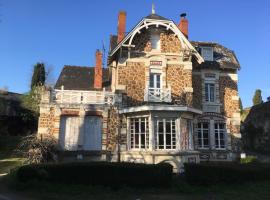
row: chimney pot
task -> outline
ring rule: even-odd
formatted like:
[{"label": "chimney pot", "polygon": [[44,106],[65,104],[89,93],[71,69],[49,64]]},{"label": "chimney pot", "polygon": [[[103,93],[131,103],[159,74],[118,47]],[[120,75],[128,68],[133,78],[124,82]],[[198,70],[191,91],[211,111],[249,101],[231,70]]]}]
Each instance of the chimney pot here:
[{"label": "chimney pot", "polygon": [[187,14],[185,13],[183,13],[180,15],[181,19],[180,17],[180,22],[178,26],[180,30],[185,36],[187,39],[188,37],[188,19],[187,21],[186,16]]},{"label": "chimney pot", "polygon": [[120,11],[118,17],[118,36],[117,43],[118,43],[125,37],[126,27],[126,12],[124,11]]},{"label": "chimney pot", "polygon": [[97,89],[101,89],[102,87],[102,52],[98,50],[96,50],[96,63],[95,68],[94,83],[94,88]]}]

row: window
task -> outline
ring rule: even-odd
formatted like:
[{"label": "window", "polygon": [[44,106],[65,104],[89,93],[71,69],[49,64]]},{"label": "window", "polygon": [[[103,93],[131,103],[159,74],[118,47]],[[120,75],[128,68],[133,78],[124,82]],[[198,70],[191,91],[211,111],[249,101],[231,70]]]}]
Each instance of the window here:
[{"label": "window", "polygon": [[215,102],[215,84],[213,83],[206,83],[205,86],[205,101],[208,102]]},{"label": "window", "polygon": [[155,88],[156,90],[156,88],[160,89],[161,87],[160,81],[161,77],[161,74],[155,73],[151,73],[150,76],[150,88]]},{"label": "window", "polygon": [[160,35],[157,33],[153,33],[152,35],[151,33],[150,42],[151,40],[151,45],[152,49],[159,50],[160,48]]},{"label": "window", "polygon": [[197,135],[198,143],[198,148],[209,148],[209,123],[205,123],[206,122],[202,123],[198,123]]},{"label": "window", "polygon": [[201,54],[205,61],[213,61],[213,48],[211,47],[201,47]]},{"label": "window", "polygon": [[175,119],[159,119],[161,120],[157,120],[155,124],[155,135],[156,149],[163,150],[177,149],[176,148],[176,132]]},{"label": "window", "polygon": [[225,147],[225,124],[223,123],[215,123],[215,148],[218,149],[224,149]]},{"label": "window", "polygon": [[130,121],[130,148],[133,149],[148,149],[149,147],[149,133],[148,118],[144,117],[145,118],[131,118]]}]

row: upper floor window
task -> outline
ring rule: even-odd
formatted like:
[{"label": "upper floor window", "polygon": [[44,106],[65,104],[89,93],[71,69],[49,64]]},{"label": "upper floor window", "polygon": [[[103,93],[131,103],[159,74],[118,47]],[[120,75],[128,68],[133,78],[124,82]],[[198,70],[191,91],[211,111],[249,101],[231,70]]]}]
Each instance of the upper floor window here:
[{"label": "upper floor window", "polygon": [[224,149],[225,147],[225,124],[223,123],[215,123],[215,148],[218,149]]},{"label": "upper floor window", "polygon": [[160,35],[157,33],[153,33],[152,35],[151,33],[150,40],[152,49],[156,50],[160,50]]},{"label": "upper floor window", "polygon": [[215,84],[213,83],[205,83],[205,101],[208,102],[215,102]]},{"label": "upper floor window", "polygon": [[211,47],[201,47],[201,54],[205,61],[213,61],[213,48]]},{"label": "upper floor window", "polygon": [[157,73],[150,73],[150,88],[159,89],[161,88],[161,82],[160,84],[161,78],[161,74]]},{"label": "upper floor window", "polygon": [[198,123],[197,134],[198,144],[198,148],[209,148],[209,123],[203,122],[205,123]]}]

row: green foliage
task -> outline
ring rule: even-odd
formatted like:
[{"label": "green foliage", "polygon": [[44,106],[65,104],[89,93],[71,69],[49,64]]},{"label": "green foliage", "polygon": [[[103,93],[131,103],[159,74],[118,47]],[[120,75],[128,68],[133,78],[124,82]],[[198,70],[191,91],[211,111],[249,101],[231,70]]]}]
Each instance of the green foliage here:
[{"label": "green foliage", "polygon": [[22,107],[33,112],[37,114],[39,113],[39,106],[41,99],[41,97],[43,86],[34,86],[29,93],[27,93],[23,95],[21,101],[22,99]]},{"label": "green foliage", "polygon": [[171,182],[172,176],[172,166],[168,164],[161,164],[155,165],[128,163],[121,163],[99,162],[78,162],[76,163],[69,163],[47,164],[31,165],[23,166],[18,169],[17,176],[18,180],[25,182],[26,181],[36,180],[41,181],[47,181],[51,183],[80,184],[96,185],[100,185],[114,187],[126,186],[139,187],[154,187],[169,186]]},{"label": "green foliage", "polygon": [[241,98],[239,98],[239,106],[240,112],[242,115],[243,109],[243,107]]},{"label": "green foliage", "polygon": [[259,90],[258,88],[255,92],[254,96],[253,97],[253,105],[257,105],[263,103],[261,92],[260,88]]},{"label": "green foliage", "polygon": [[257,143],[258,139],[259,138],[260,138],[263,132],[263,128],[261,127],[256,127],[251,123],[246,123],[243,130],[243,138],[244,148],[247,150],[255,150],[257,149],[259,144]]},{"label": "green foliage", "polygon": [[248,156],[245,158],[241,158],[240,161],[241,164],[255,163],[259,161],[258,160],[257,157],[253,156]]},{"label": "green foliage", "polygon": [[191,184],[200,185],[212,185],[226,183],[224,184],[238,183],[242,183],[252,181],[270,180],[270,164],[258,164],[260,163],[253,164],[249,164],[223,163],[221,164],[185,164],[185,177],[187,182]]},{"label": "green foliage", "polygon": [[38,62],[34,67],[33,73],[31,81],[31,89],[33,89],[35,87],[39,86],[44,85],[46,77],[46,75],[44,63],[40,63]]}]

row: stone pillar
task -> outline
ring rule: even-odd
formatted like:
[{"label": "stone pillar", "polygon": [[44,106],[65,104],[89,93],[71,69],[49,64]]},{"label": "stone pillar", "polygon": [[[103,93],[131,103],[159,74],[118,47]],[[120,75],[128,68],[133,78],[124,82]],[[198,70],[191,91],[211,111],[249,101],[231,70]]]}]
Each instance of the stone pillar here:
[{"label": "stone pillar", "polygon": [[215,123],[213,119],[211,119],[209,125],[210,126],[209,129],[210,127],[209,132],[209,141],[210,149],[215,149],[215,132],[214,127],[215,129],[214,124]]}]

